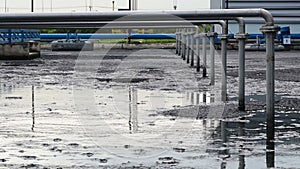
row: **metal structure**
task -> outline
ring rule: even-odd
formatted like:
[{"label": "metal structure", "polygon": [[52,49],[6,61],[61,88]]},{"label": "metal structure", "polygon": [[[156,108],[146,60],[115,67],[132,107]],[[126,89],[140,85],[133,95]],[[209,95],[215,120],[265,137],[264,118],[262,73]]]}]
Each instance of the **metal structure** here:
[{"label": "metal structure", "polygon": [[19,42],[39,41],[40,41],[40,31],[38,30],[31,30],[17,29],[19,30],[11,29],[0,29],[0,44],[7,44]]},{"label": "metal structure", "polygon": [[[126,21],[169,21],[171,18],[166,16],[170,15],[177,17],[187,20],[216,19],[232,20],[237,17],[262,17],[265,21],[265,25],[259,29],[265,34],[266,40],[266,53],[267,69],[266,73],[267,77],[267,81],[266,85],[267,91],[266,107],[267,119],[267,167],[274,167],[274,156],[275,152],[274,137],[275,133],[274,110],[274,71],[275,66],[274,61],[275,61],[274,50],[274,39],[279,27],[274,25],[274,20],[271,13],[263,9],[232,9],[228,10],[212,10],[190,11],[182,11],[148,12],[110,12],[88,13],[72,13],[50,14],[38,14],[34,13],[26,14],[4,14],[0,16],[0,22],[6,24],[21,23],[20,28],[22,27],[22,23],[30,22],[35,24],[33,27],[38,25],[41,22],[48,23],[48,27],[53,22],[61,23],[62,28],[67,22],[95,22],[112,21],[129,16]],[[226,53],[223,54],[224,50],[222,50],[222,54],[223,69],[222,71],[226,76]],[[221,39],[224,44],[223,47],[225,47],[228,36],[224,35]]]},{"label": "metal structure", "polygon": [[[298,23],[300,14],[299,13],[300,4],[300,0],[253,0],[249,1],[245,0],[226,0],[228,3],[228,9],[234,9],[255,8],[263,8],[271,12],[274,18],[276,24],[277,23],[281,23],[281,21],[285,20],[285,23],[294,23],[294,21]],[[255,23],[255,19],[248,19],[251,23]],[[256,22],[257,24],[257,19]]]},{"label": "metal structure", "polygon": [[[274,22],[277,24],[285,25],[289,25],[292,29],[296,31],[300,29],[300,25],[299,20],[300,15],[299,11],[300,5],[300,0],[245,0],[219,0],[224,2],[223,7],[223,8],[232,9],[259,8],[263,8],[267,10],[272,14],[274,18]],[[248,25],[247,24],[247,29],[249,33],[256,33],[258,32],[256,28],[261,24],[263,23],[263,20],[259,18],[245,18],[245,20]],[[229,21],[230,25],[229,23],[230,30],[235,31],[235,24]],[[220,7],[214,6],[218,9]],[[298,33],[300,32],[295,32]]]},{"label": "metal structure", "polygon": [[34,12],[34,0],[31,0],[31,12]]}]

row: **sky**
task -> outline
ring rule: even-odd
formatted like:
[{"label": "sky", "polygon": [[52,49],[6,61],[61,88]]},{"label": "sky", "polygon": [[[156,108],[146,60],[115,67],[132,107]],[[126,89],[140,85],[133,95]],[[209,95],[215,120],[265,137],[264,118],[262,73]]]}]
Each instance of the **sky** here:
[{"label": "sky", "polygon": [[[94,11],[112,11],[112,0],[34,0],[34,12],[51,12],[51,8],[53,12],[84,12],[90,10],[89,5],[93,6],[91,10]],[[178,10],[190,10],[205,9],[209,9],[209,0],[138,0],[138,10],[173,10],[173,2],[177,2]],[[17,12],[31,12],[31,0],[0,0],[0,12],[10,12],[8,13]],[[128,0],[115,0],[115,9],[122,8],[128,8]],[[51,7],[51,1],[52,2],[52,9]],[[6,9],[5,6],[5,1],[6,3]]]}]

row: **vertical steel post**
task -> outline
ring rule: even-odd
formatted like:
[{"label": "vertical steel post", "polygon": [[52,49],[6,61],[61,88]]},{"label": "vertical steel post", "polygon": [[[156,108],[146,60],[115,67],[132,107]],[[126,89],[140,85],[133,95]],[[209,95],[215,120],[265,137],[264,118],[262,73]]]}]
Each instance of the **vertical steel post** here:
[{"label": "vertical steel post", "polygon": [[187,51],[186,56],[186,62],[189,63],[190,57],[189,59],[190,55],[190,34],[189,36],[190,31],[189,28],[186,34],[186,47]]},{"label": "vertical steel post", "polygon": [[184,45],[184,29],[182,29],[181,34],[181,53],[180,54],[182,59],[183,59]]},{"label": "vertical steel post", "polygon": [[202,42],[202,47],[203,45],[202,49],[203,47],[202,51],[203,53],[202,52],[203,60],[203,77],[206,77],[207,75],[207,68],[206,70],[207,66],[207,50],[206,52],[207,48],[207,43],[206,30],[206,26],[204,23],[203,28],[203,34],[204,32],[202,39],[203,37]]},{"label": "vertical steel post", "polygon": [[[194,59],[195,47],[194,43],[195,41],[195,37],[194,39],[195,32],[192,31],[190,35],[191,43],[191,67],[195,66],[194,65]],[[198,29],[196,28],[195,27],[196,30],[195,31]]]},{"label": "vertical steel post", "polygon": [[247,38],[239,38],[239,104],[238,106],[239,110],[244,111],[245,109],[245,39]]},{"label": "vertical steel post", "polygon": [[211,58],[210,65],[210,85],[214,85],[215,83],[215,52],[214,43],[214,39],[216,35],[214,28],[214,27],[213,23],[210,28],[210,37],[209,35],[210,39],[210,60]]},{"label": "vertical steel post", "polygon": [[238,104],[238,108],[240,111],[244,111],[245,109],[245,42],[248,35],[246,34],[245,33],[245,24],[243,19],[241,18],[237,18],[237,19],[239,23],[239,33],[235,35],[235,38],[238,39],[238,52],[239,68],[239,72],[238,70],[239,76],[239,92],[238,90],[239,95]]},{"label": "vertical steel post", "polygon": [[178,51],[179,47],[178,49],[179,40],[178,42],[179,38],[178,39],[179,35],[179,32],[177,28],[175,34],[176,36],[175,41],[176,39],[175,53],[178,54]]},{"label": "vertical steel post", "polygon": [[50,7],[52,13],[53,10],[53,4],[52,0],[50,2]]},{"label": "vertical steel post", "polygon": [[186,37],[185,32],[186,34],[186,29],[184,29],[182,33],[182,59],[185,60],[186,48]]},{"label": "vertical steel post", "polygon": [[34,12],[34,0],[31,0],[31,12]]},{"label": "vertical steel post", "polygon": [[199,34],[199,30],[198,28],[195,36],[196,40],[196,56],[197,58],[196,63],[197,61],[196,66],[196,71],[199,72],[200,72],[200,38],[198,34]]},{"label": "vertical steel post", "polygon": [[275,98],[274,100],[275,92],[275,60],[274,43],[274,39],[276,35],[280,28],[277,26],[264,26],[260,28],[261,32],[264,33],[266,40],[266,58],[267,62],[266,81],[267,94],[266,97],[266,116],[267,128],[266,153],[267,168],[275,167],[275,142],[274,144],[275,138],[275,115],[274,104]]},{"label": "vertical steel post", "polygon": [[115,1],[112,1],[112,11],[115,11]]},{"label": "vertical steel post", "polygon": [[222,83],[221,88],[221,100],[225,102],[226,100],[227,102],[227,45],[228,35],[226,34],[222,34],[221,37],[221,60],[222,62],[221,77],[222,75],[221,80]]},{"label": "vertical steel post", "polygon": [[178,51],[178,56],[180,56],[182,51],[182,29],[179,29],[179,32],[178,39],[179,37],[178,42],[179,42],[178,47],[179,48]]},{"label": "vertical steel post", "polygon": [[4,9],[5,7],[5,14],[7,11],[7,0],[5,0]]}]

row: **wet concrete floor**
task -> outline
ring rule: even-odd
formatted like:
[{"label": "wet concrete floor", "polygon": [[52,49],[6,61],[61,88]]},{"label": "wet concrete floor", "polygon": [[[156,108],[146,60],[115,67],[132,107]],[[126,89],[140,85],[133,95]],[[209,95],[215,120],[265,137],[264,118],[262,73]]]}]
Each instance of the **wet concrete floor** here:
[{"label": "wet concrete floor", "polygon": [[[109,51],[103,50],[91,52],[57,52],[43,51],[42,57],[34,60],[26,61],[1,61],[0,74],[1,79],[0,94],[0,136],[1,140],[0,157],[0,167],[7,168],[163,168],[265,168],[265,117],[264,104],[265,85],[263,73],[265,69],[264,62],[264,52],[248,52],[247,57],[247,83],[246,91],[248,107],[247,112],[239,112],[235,109],[237,93],[237,51],[229,51],[229,94],[230,102],[226,104],[220,102],[220,77],[218,73],[216,86],[209,86],[209,78],[201,78],[202,73],[197,73],[170,50],[153,49],[149,50],[120,50],[116,49]],[[299,168],[300,150],[299,138],[300,133],[299,98],[300,85],[297,76],[299,72],[297,52],[277,52],[276,115],[276,167],[281,168]],[[217,73],[220,72],[220,60],[217,59]]]}]

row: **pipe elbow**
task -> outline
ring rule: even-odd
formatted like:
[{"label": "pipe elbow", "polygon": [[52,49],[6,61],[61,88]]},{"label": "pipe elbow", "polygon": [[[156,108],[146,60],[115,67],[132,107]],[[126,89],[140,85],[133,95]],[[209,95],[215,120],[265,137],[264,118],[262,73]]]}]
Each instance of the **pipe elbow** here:
[{"label": "pipe elbow", "polygon": [[262,18],[263,17],[264,18],[266,22],[266,26],[274,26],[274,20],[273,16],[269,11],[262,8],[261,9],[260,7],[259,12]]},{"label": "pipe elbow", "polygon": [[235,19],[238,23],[240,25],[245,25],[245,21],[243,17],[236,17]]},{"label": "pipe elbow", "polygon": [[219,25],[223,26],[221,27],[226,27],[227,26],[225,21],[223,20],[219,20],[218,23],[219,21]]},{"label": "pipe elbow", "polygon": [[234,19],[238,22],[239,28],[239,33],[244,34],[246,30],[244,29],[246,29],[245,26],[245,21],[243,17],[237,17]]}]

